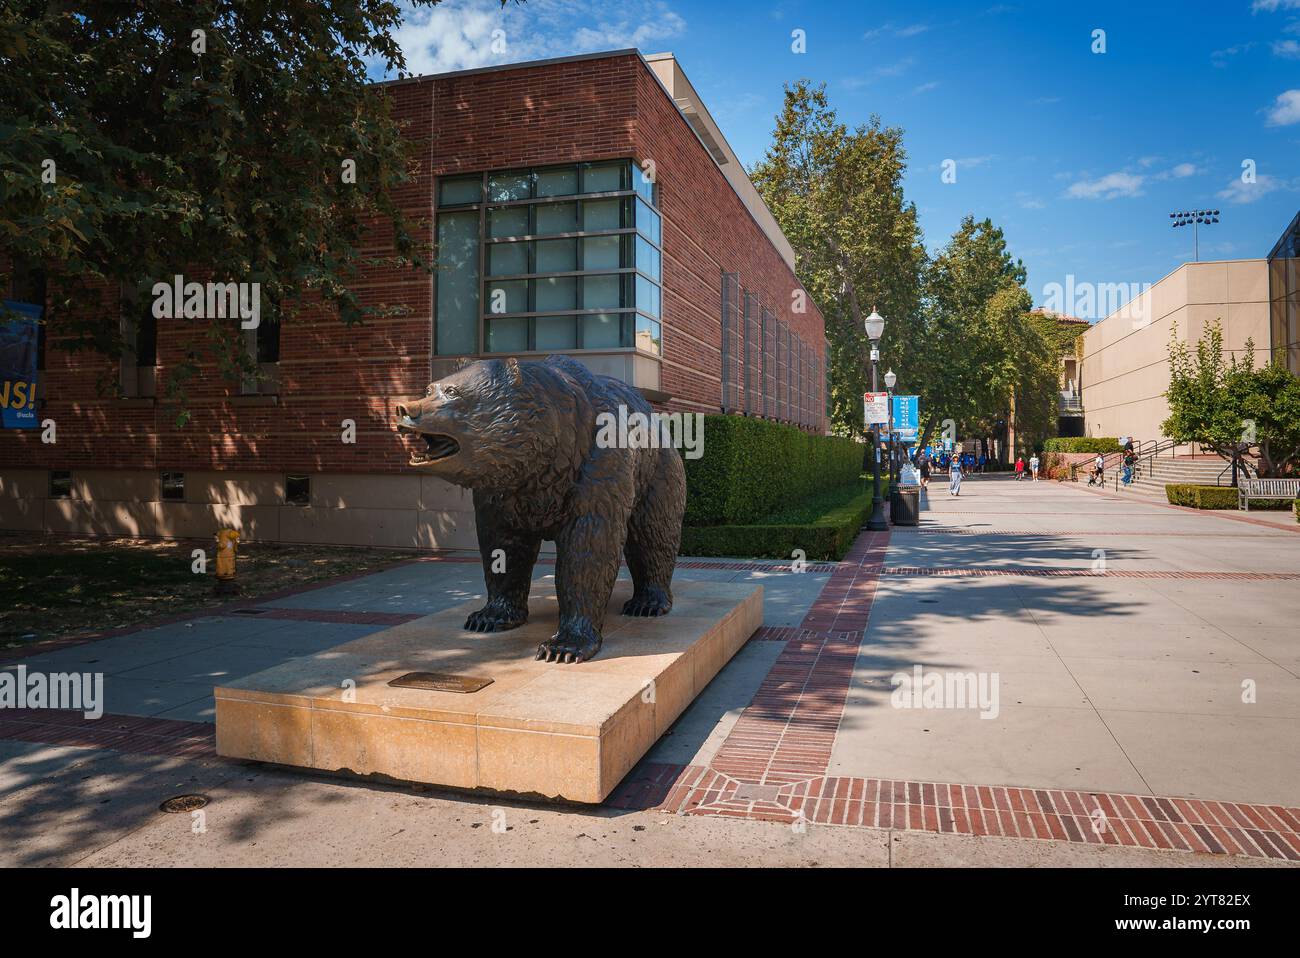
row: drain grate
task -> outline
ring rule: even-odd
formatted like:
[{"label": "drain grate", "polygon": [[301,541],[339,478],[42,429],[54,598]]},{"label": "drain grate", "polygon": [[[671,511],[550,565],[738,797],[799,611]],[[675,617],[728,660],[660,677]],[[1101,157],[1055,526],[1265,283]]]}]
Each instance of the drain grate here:
[{"label": "drain grate", "polygon": [[187,813],[203,808],[209,803],[208,797],[200,794],[187,794],[170,798],[161,803],[159,807],[160,811],[168,813]]},{"label": "drain grate", "polygon": [[260,608],[243,608],[234,610],[229,614],[234,615],[258,615],[265,614],[271,611],[270,609]]}]

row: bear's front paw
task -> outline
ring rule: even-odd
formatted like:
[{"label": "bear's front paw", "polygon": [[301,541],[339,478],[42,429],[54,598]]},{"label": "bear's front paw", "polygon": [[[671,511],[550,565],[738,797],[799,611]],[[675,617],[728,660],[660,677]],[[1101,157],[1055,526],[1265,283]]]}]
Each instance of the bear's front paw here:
[{"label": "bear's front paw", "polygon": [[539,646],[536,659],[551,662],[573,663],[585,661],[595,656],[602,644],[601,634],[588,622],[583,620],[578,622],[562,625],[557,633],[550,639]]},{"label": "bear's front paw", "polygon": [[503,600],[492,599],[483,608],[469,615],[464,626],[466,630],[481,633],[510,630],[525,624],[527,620],[527,607],[520,608]]},{"label": "bear's front paw", "polygon": [[623,605],[622,614],[626,616],[658,616],[667,614],[672,609],[672,599],[670,594],[665,590],[656,586],[647,586],[642,590],[637,592]]}]

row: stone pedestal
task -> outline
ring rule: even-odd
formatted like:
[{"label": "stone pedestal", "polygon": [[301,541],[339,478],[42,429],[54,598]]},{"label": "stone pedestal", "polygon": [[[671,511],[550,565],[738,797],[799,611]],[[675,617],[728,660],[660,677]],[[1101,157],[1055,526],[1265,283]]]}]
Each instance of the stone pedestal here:
[{"label": "stone pedestal", "polygon": [[[673,613],[661,618],[627,618],[618,613],[630,593],[630,582],[617,584],[605,623],[603,649],[593,661],[567,665],[534,661],[537,645],[555,632],[559,612],[551,579],[535,582],[528,625],[505,633],[476,634],[461,629],[467,614],[482,605],[478,600],[311,655],[302,657],[215,689],[217,751],[224,756],[445,786],[600,803],[762,623],[762,586],[697,581],[675,583]],[[491,683],[471,693],[390,686],[389,682],[414,671],[491,679]]]}]

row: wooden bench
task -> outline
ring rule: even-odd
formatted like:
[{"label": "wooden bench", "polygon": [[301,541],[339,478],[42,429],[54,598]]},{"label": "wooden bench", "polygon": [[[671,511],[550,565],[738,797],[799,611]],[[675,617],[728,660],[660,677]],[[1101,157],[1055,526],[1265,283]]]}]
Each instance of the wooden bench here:
[{"label": "wooden bench", "polygon": [[1238,485],[1239,499],[1239,509],[1249,510],[1249,499],[1293,499],[1300,498],[1300,479],[1258,478],[1254,479],[1243,479]]}]

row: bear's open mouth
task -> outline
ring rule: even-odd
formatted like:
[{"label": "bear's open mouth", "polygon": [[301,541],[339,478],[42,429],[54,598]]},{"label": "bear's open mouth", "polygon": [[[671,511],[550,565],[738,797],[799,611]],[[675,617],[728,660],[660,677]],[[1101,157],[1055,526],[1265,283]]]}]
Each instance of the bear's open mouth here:
[{"label": "bear's open mouth", "polygon": [[426,444],[426,452],[411,452],[410,465],[424,465],[443,460],[457,454],[460,450],[459,444],[453,437],[443,434],[420,433]]}]

